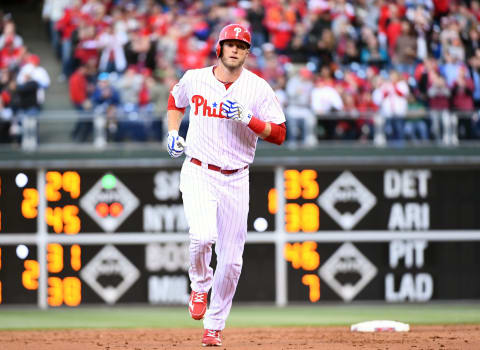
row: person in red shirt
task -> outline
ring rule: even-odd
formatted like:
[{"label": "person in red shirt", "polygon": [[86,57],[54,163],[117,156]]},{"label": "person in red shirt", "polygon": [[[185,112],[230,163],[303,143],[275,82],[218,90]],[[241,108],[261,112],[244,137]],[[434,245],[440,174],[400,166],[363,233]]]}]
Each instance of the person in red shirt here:
[{"label": "person in red shirt", "polygon": [[74,127],[72,134],[73,139],[80,142],[85,142],[91,134],[93,130],[93,126],[91,118],[89,118],[88,113],[91,110],[92,104],[88,96],[88,83],[86,75],[87,69],[86,65],[81,64],[77,70],[69,77],[69,87],[70,99],[76,110],[80,112],[79,118]]},{"label": "person in red shirt", "polygon": [[177,47],[178,63],[182,70],[196,69],[204,67],[207,63],[207,59],[212,49],[214,41],[210,38],[206,41],[198,40],[195,36],[191,35],[191,36],[179,38]]},{"label": "person in red shirt", "polygon": [[88,83],[86,77],[86,66],[82,64],[71,76],[69,80],[69,88],[70,98],[76,110],[82,110],[89,109],[89,105],[91,107],[87,94],[87,87]]},{"label": "person in red shirt", "polygon": [[78,4],[75,4],[70,8],[65,9],[63,17],[58,21],[56,25],[56,29],[60,32],[61,36],[61,50],[62,72],[61,80],[68,78],[72,74],[73,68],[73,61],[72,57],[73,53],[73,46],[72,37],[74,33],[77,29],[80,21],[80,13]]},{"label": "person in red shirt", "polygon": [[296,20],[296,12],[294,7],[289,3],[282,1],[281,4],[276,4],[267,8],[265,16],[264,23],[269,33],[271,41],[278,53],[282,53],[286,50],[295,28]]}]

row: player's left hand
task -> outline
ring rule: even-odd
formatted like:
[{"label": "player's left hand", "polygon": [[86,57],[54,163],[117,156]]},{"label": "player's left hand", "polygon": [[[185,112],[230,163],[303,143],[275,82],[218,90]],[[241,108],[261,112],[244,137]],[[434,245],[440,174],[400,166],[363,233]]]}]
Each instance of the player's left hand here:
[{"label": "player's left hand", "polygon": [[221,104],[221,111],[222,115],[228,119],[234,120],[248,125],[253,115],[251,111],[247,109],[243,106],[237,101],[233,99],[225,99]]}]

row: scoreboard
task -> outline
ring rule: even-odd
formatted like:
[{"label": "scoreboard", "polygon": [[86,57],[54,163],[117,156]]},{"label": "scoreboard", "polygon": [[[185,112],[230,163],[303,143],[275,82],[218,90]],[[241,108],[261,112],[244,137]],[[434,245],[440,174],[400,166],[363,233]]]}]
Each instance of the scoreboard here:
[{"label": "scoreboard", "polygon": [[[480,183],[480,169],[464,166],[378,166],[324,167],[313,165],[292,166],[252,167],[250,171],[250,209],[248,223],[249,234],[244,254],[244,266],[235,301],[300,302],[314,303],[323,301],[382,300],[389,302],[423,302],[436,299],[480,299],[480,283],[476,277],[480,262],[477,253],[480,247]],[[189,296],[188,261],[188,230],[179,189],[179,168],[87,167],[37,169],[0,169],[0,306],[11,304],[40,304],[44,294],[46,305],[75,307],[84,304],[115,304],[139,302],[154,304],[186,304]]]}]

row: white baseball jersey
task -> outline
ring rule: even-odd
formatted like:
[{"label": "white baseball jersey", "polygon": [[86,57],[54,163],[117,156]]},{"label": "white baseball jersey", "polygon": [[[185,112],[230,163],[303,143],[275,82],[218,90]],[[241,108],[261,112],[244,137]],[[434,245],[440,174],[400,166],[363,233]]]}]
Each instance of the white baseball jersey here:
[{"label": "white baseball jersey", "polygon": [[190,105],[189,126],[186,140],[187,144],[185,153],[189,157],[197,158],[203,162],[216,165],[223,169],[237,169],[252,163],[258,138],[255,133],[242,123],[234,123],[221,115],[220,102],[226,98],[232,97],[247,109],[251,110],[254,116],[266,122],[280,124],[285,122],[285,116],[277,99],[274,92],[265,80],[244,68],[238,79],[226,90],[224,84],[216,79],[213,73],[213,66],[187,71],[179,82],[171,89],[177,107],[182,108]]},{"label": "white baseball jersey", "polygon": [[[245,69],[227,90],[224,84],[216,79],[213,73],[213,66],[202,69],[188,71],[173,89],[172,93],[177,107],[182,108],[190,105],[189,127],[187,135],[186,159],[182,167],[180,183],[186,217],[189,225],[190,241],[190,263],[189,274],[192,289],[196,292],[211,292],[210,303],[204,321],[204,329],[223,330],[230,310],[240,275],[243,262],[242,256],[247,233],[247,223],[249,204],[249,169],[244,167],[253,161],[257,140],[256,134],[243,123],[226,119],[221,115],[220,104],[224,99],[230,97],[252,111],[253,115],[262,120],[280,124],[285,122],[285,116],[273,91],[266,81]],[[225,174],[207,168],[208,163],[226,170],[239,170],[231,174]],[[217,266],[214,273],[210,265],[213,243],[217,259]],[[202,162],[201,166],[191,161],[192,157]]]}]

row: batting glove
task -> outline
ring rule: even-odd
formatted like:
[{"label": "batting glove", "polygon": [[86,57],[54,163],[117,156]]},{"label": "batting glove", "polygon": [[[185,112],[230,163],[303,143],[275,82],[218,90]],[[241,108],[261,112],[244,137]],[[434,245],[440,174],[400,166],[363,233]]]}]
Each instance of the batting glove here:
[{"label": "batting glove", "polygon": [[246,125],[248,125],[252,117],[252,112],[233,99],[227,99],[222,102],[221,107],[221,112],[223,116],[229,119],[244,123]]},{"label": "batting glove", "polygon": [[186,144],[184,138],[178,135],[178,131],[176,130],[172,130],[168,132],[167,141],[167,147],[169,155],[173,158],[176,158],[180,156],[184,153],[185,146]]}]

